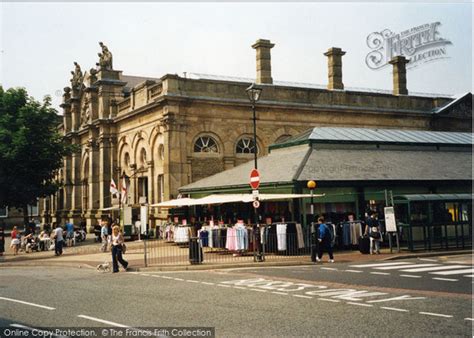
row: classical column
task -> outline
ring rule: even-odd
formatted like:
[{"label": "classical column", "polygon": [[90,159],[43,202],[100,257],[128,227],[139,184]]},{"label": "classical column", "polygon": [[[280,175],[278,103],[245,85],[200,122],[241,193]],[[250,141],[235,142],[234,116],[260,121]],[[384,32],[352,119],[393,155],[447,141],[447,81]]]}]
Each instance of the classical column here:
[{"label": "classical column", "polygon": [[261,84],[272,84],[273,80],[271,74],[271,55],[270,51],[275,45],[268,40],[262,39],[258,39],[256,43],[252,45],[252,48],[256,49],[256,72],[257,70],[256,79],[256,83]]},{"label": "classical column", "polygon": [[347,53],[339,48],[333,47],[328,49],[328,50],[324,55],[328,57],[328,89],[332,90],[336,89],[340,89],[340,90],[344,89],[344,85],[342,79],[342,56]]},{"label": "classical column", "polygon": [[111,168],[111,145],[110,138],[107,134],[99,137],[99,169],[99,203],[100,209],[106,208],[111,206],[110,185],[112,175]]},{"label": "classical column", "polygon": [[88,209],[91,214],[95,214],[95,213],[100,206],[100,178],[99,174],[100,170],[100,156],[97,141],[91,137],[88,142],[89,150],[89,202]]},{"label": "classical column", "polygon": [[408,95],[407,83],[406,74],[406,65],[409,61],[403,56],[397,56],[392,59],[389,63],[393,65],[393,95]]}]

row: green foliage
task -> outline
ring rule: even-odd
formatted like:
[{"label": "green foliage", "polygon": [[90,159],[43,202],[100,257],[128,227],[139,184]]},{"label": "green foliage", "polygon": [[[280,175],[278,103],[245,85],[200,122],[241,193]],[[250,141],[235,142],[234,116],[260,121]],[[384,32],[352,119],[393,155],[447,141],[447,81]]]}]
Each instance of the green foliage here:
[{"label": "green foliage", "polygon": [[58,131],[58,116],[56,110],[51,107],[51,97],[45,97],[42,104],[28,95],[25,89],[21,88],[4,90],[0,85],[0,206],[22,207],[29,203],[36,203],[36,198],[49,195],[57,191],[59,184],[54,178],[63,164],[63,157],[73,151],[72,147],[68,145]]}]

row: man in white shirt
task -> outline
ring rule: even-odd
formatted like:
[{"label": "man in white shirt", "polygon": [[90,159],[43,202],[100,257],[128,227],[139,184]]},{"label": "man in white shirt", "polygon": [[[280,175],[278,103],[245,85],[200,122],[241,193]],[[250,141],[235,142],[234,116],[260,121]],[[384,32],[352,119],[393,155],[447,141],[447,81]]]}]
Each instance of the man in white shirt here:
[{"label": "man in white shirt", "polygon": [[63,242],[64,241],[63,234],[63,230],[58,223],[56,229],[54,229],[53,234],[53,236],[55,240],[55,255],[58,256],[62,254]]}]

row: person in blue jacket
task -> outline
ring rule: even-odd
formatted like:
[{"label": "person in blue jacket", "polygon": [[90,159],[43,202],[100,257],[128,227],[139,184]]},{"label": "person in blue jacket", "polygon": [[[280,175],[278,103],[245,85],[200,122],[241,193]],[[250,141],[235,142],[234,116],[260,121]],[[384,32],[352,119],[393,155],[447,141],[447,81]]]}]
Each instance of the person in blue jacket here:
[{"label": "person in blue jacket", "polygon": [[319,245],[318,256],[316,260],[318,262],[320,262],[322,258],[324,251],[327,251],[329,255],[329,262],[334,264],[334,260],[331,235],[330,229],[328,227],[332,225],[327,225],[325,222],[324,217],[320,216],[318,219],[319,229],[319,239],[318,237]]}]

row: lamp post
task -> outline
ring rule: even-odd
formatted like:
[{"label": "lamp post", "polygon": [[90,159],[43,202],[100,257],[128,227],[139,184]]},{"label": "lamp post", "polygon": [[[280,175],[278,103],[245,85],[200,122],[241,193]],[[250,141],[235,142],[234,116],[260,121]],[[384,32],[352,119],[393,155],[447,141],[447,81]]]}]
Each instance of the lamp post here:
[{"label": "lamp post", "polygon": [[[257,134],[256,127],[256,108],[255,103],[259,100],[262,90],[262,89],[258,87],[253,82],[246,90],[247,94],[252,105],[253,119],[253,143],[254,149],[253,147],[254,157],[254,169],[256,170],[258,169],[257,156],[257,139],[256,132]],[[259,222],[258,208],[254,208],[255,218],[254,234],[255,238],[255,243],[257,254],[254,259],[257,261],[263,261],[262,257],[262,253],[260,239],[260,232],[258,224]]]},{"label": "lamp post", "polygon": [[311,197],[311,226],[310,230],[311,236],[311,258],[312,262],[316,262],[316,258],[317,246],[318,243],[317,238],[317,231],[315,227],[314,212],[314,203],[313,196],[314,190],[316,187],[316,182],[312,180],[311,180],[307,182],[307,187],[310,191]]}]

